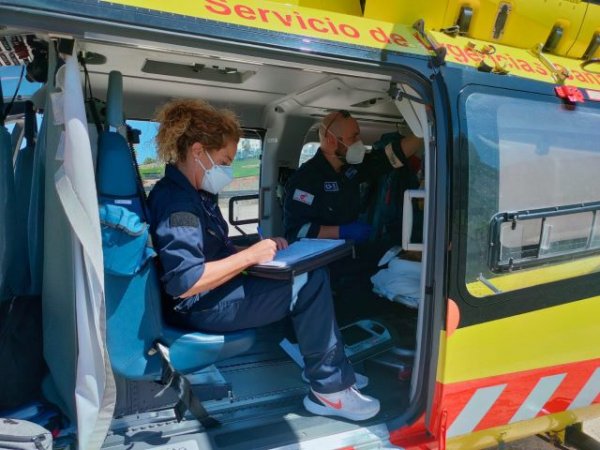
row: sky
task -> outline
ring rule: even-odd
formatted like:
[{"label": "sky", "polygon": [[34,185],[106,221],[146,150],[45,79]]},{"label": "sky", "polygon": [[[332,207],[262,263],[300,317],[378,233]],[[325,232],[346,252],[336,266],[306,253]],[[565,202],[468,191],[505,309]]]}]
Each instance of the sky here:
[{"label": "sky", "polygon": [[[0,79],[1,79],[3,95],[6,102],[10,101],[18,84],[22,68],[22,66],[10,66],[6,67],[0,67]],[[28,97],[36,91],[42,85],[39,83],[29,83],[24,76],[19,91],[19,95]]]},{"label": "sky", "polygon": [[133,128],[141,131],[140,142],[136,147],[137,158],[140,163],[144,161],[147,157],[156,158],[156,150],[154,142],[154,139],[157,133],[158,128],[158,124],[154,122],[133,120],[128,120],[127,123]]}]

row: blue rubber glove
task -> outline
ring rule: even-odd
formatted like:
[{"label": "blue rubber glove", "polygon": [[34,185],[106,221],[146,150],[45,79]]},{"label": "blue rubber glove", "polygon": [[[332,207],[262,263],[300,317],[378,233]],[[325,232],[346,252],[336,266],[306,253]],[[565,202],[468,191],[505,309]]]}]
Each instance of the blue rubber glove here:
[{"label": "blue rubber glove", "polygon": [[339,226],[339,237],[342,239],[351,239],[358,243],[364,242],[369,239],[372,231],[371,225],[358,221],[356,221],[351,223],[342,225]]}]

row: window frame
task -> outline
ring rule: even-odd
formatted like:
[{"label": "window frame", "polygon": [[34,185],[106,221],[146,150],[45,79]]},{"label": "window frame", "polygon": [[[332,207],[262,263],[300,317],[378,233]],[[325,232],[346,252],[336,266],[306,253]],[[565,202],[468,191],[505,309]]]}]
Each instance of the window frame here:
[{"label": "window frame", "polygon": [[[468,127],[466,113],[466,104],[469,97],[474,94],[482,94],[542,101],[552,105],[564,105],[556,96],[547,94],[552,90],[525,91],[475,84],[469,84],[461,89],[457,98],[457,125],[456,130],[458,139],[455,140],[458,148],[454,158],[454,173],[453,177],[456,181],[454,199],[457,204],[455,223],[458,227],[454,236],[456,252],[452,260],[456,266],[452,271],[456,280],[456,287],[461,298],[468,304],[475,307],[487,307],[494,306],[507,311],[511,310],[524,300],[536,303],[543,302],[545,307],[600,295],[600,271],[569,278],[527,286],[508,291],[500,291],[484,296],[479,297],[472,294],[467,287],[467,253],[469,210],[469,150]],[[587,102],[585,107],[590,107],[600,114],[600,102]],[[486,285],[487,279],[478,279]],[[585,254],[577,259],[580,259],[590,256]],[[491,226],[491,217],[488,232]]]},{"label": "window frame", "polygon": [[[532,210],[524,210],[513,212],[498,212],[492,219],[490,226],[490,248],[488,254],[488,264],[492,272],[500,274],[509,272],[515,269],[521,269],[537,267],[544,264],[563,261],[576,257],[581,258],[600,253],[600,246],[593,248],[592,243],[594,242],[595,226],[600,220],[600,201],[596,202],[570,205],[553,208],[543,208]],[[545,255],[541,254],[543,237],[543,229],[546,219],[575,215],[589,212],[593,213],[590,229],[586,241],[585,249],[562,252],[550,253]],[[516,224],[541,219],[539,242],[537,248],[537,255],[533,257],[525,257],[515,262],[511,257],[508,263],[501,263],[501,250],[502,224],[512,223],[513,229]]]}]

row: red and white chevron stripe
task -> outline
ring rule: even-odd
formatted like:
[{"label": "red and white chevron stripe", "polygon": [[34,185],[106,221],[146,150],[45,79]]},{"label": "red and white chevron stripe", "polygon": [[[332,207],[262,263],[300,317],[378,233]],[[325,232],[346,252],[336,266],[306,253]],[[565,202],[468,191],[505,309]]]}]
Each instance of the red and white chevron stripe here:
[{"label": "red and white chevron stripe", "polygon": [[445,415],[446,427],[446,437],[450,438],[502,425],[509,424],[559,412],[581,408],[600,402],[600,359],[552,367],[445,385],[438,382],[433,417],[437,419],[437,423],[433,423],[430,429],[438,430],[441,424],[441,417]]}]

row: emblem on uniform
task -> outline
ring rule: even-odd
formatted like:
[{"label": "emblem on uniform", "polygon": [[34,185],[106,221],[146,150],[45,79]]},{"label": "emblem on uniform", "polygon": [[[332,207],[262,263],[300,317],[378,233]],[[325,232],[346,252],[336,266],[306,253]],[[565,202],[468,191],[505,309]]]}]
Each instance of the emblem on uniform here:
[{"label": "emblem on uniform", "polygon": [[345,172],[345,176],[349,179],[353,178],[358,172],[359,171],[355,168],[357,167],[349,166]]},{"label": "emblem on uniform", "polygon": [[314,195],[299,189],[294,190],[293,199],[295,200],[304,203],[311,206],[314,200]]},{"label": "emblem on uniform", "polygon": [[325,182],[324,183],[324,191],[327,192],[337,192],[339,191],[339,187],[337,182],[335,181],[327,181]]}]

